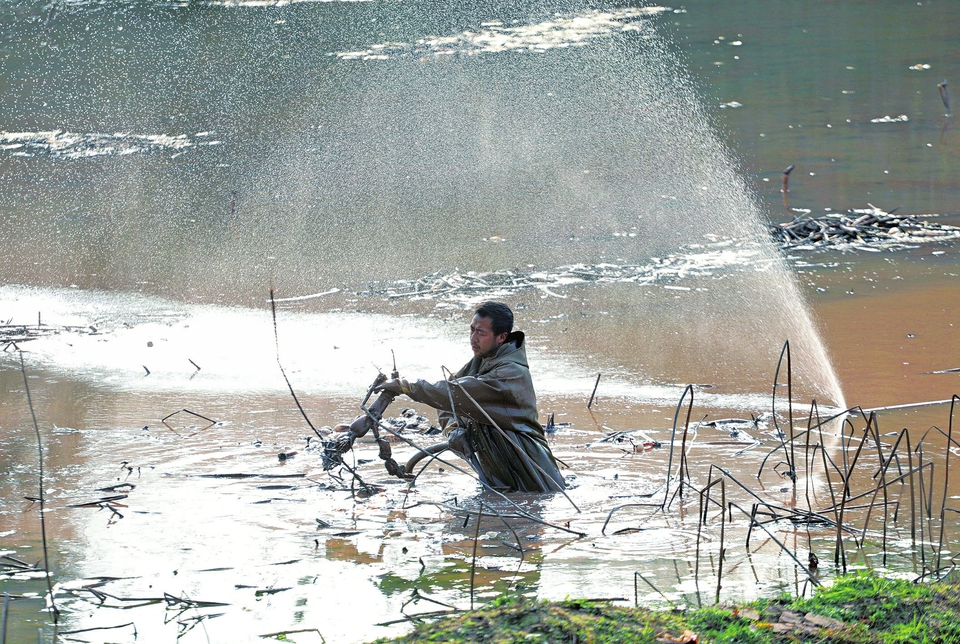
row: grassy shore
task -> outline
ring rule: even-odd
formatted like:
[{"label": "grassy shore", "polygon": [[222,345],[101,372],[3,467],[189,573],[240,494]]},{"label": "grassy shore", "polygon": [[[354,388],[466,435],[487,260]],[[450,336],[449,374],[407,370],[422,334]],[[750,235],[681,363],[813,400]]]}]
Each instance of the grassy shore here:
[{"label": "grassy shore", "polygon": [[685,611],[659,611],[618,606],[602,601],[576,600],[537,602],[515,597],[501,597],[481,609],[418,625],[415,631],[401,638],[377,640],[377,644],[436,642],[464,643],[471,642],[500,643],[524,642],[577,643],[681,643],[758,644],[793,642],[828,642],[858,644],[960,643],[960,583],[914,583],[862,573],[843,577],[806,600],[786,596],[733,607],[714,607]]}]

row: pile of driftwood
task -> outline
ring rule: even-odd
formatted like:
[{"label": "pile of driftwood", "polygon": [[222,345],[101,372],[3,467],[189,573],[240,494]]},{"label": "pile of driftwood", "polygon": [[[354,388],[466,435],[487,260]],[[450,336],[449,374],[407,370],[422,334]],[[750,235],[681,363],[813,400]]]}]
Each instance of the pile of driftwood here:
[{"label": "pile of driftwood", "polygon": [[874,208],[869,210],[853,210],[846,213],[829,213],[819,217],[795,217],[790,221],[771,227],[772,236],[786,248],[821,248],[835,246],[873,246],[892,247],[932,240],[950,239],[960,237],[960,228],[944,224],[921,220],[914,216],[907,215],[899,216]]}]

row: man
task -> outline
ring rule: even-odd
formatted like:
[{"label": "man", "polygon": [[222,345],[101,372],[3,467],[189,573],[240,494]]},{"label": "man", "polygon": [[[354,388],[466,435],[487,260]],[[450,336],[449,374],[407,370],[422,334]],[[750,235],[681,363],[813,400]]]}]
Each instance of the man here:
[{"label": "man", "polygon": [[507,305],[497,302],[485,302],[476,309],[470,328],[470,342],[474,357],[449,380],[430,383],[420,380],[412,383],[402,379],[387,380],[380,388],[402,394],[439,410],[439,420],[452,449],[471,464],[483,482],[494,488],[512,491],[539,492],[563,490],[564,484],[539,422],[535,394],[526,358],[523,332],[513,332],[513,313]]}]

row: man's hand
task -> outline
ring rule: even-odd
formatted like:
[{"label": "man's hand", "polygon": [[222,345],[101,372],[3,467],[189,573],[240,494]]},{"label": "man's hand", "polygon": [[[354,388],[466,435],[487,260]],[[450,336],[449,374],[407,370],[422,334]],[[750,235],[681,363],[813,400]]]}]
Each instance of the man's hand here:
[{"label": "man's hand", "polygon": [[388,379],[373,390],[376,392],[385,391],[390,391],[397,394],[403,394],[405,393],[403,385],[406,384],[402,379]]},{"label": "man's hand", "polygon": [[467,430],[458,426],[454,426],[447,436],[450,448],[464,459],[468,459],[472,452],[471,445],[468,435]]}]

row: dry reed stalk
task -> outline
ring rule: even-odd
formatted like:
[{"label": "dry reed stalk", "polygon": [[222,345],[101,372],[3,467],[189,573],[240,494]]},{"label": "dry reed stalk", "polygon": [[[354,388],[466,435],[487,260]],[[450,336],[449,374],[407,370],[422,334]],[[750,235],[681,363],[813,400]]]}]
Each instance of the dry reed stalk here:
[{"label": "dry reed stalk", "polygon": [[[816,586],[820,585],[819,579],[798,560],[792,551],[791,551],[783,544],[761,523],[756,524],[763,529],[767,533],[771,540],[775,543],[789,556],[797,563],[798,567],[804,571],[811,582]],[[730,501],[729,505],[732,513],[732,508],[736,508],[743,514],[749,518],[751,515],[738,505]]]},{"label": "dry reed stalk", "polygon": [[695,548],[695,558],[694,577],[697,588],[699,588],[699,575],[700,549],[703,521],[704,510],[705,504],[704,497],[702,490],[699,496],[698,517],[698,521]]},{"label": "dry reed stalk", "polygon": [[850,480],[859,458],[866,440],[866,436],[869,429],[865,428],[864,433],[864,437],[859,444],[853,459],[846,471],[843,488],[841,494],[841,501],[837,516],[837,531],[835,555],[835,564],[841,564],[842,558],[842,567],[845,574],[846,570],[846,554],[843,548],[842,535],[843,520],[846,503],[850,494]]},{"label": "dry reed stalk", "polygon": [[677,493],[682,501],[685,478],[689,486],[689,469],[687,466],[687,447],[686,447],[689,429],[689,424],[691,416],[693,403],[693,393],[691,389],[691,395],[681,441],[678,473],[679,485]]},{"label": "dry reed stalk", "polygon": [[[927,541],[932,544],[933,543],[932,520],[933,486],[935,465],[932,459],[927,463],[929,466],[929,481],[926,485],[930,493],[925,492],[925,482],[922,475],[918,477],[919,483],[919,493],[921,501],[921,533],[923,533],[924,516],[924,510],[926,514],[926,519]],[[923,438],[921,438],[916,449],[918,456],[919,462],[923,464]],[[925,567],[925,546],[923,543],[923,538],[921,535],[921,556]]]},{"label": "dry reed stalk", "polygon": [[788,195],[789,191],[788,185],[790,172],[796,167],[792,164],[782,172],[782,184],[781,189],[784,208],[789,211],[791,210],[789,203],[789,199]]},{"label": "dry reed stalk", "polygon": [[664,498],[661,508],[665,509],[669,507],[668,505],[670,482],[672,475],[672,464],[675,447],[675,440],[677,429],[677,423],[683,402],[689,393],[690,401],[688,404],[687,423],[689,423],[689,419],[692,411],[693,398],[694,394],[692,385],[687,385],[676,408],[674,418],[668,460]]},{"label": "dry reed stalk", "polygon": [[[658,512],[663,511],[663,505],[656,503],[631,503],[614,507],[609,513],[601,529],[601,534],[605,535],[606,528],[615,512],[630,507],[652,507],[657,509],[647,518],[651,517]],[[587,536],[586,534],[581,536]]]},{"label": "dry reed stalk", "polygon": [[483,514],[483,502],[481,498],[477,515],[471,564],[470,585],[470,610],[474,610],[475,573],[476,569],[476,560],[479,536],[480,524]]},{"label": "dry reed stalk", "polygon": [[7,621],[8,617],[8,608],[10,597],[9,593],[4,593],[4,597],[2,609],[2,619],[0,619],[0,644],[6,644]]},{"label": "dry reed stalk", "polygon": [[38,497],[40,509],[40,517],[44,567],[44,575],[50,599],[51,609],[55,626],[58,622],[59,611],[56,605],[50,575],[47,539],[45,525],[45,498],[43,484],[43,453],[41,437],[29,387],[22,350],[18,349],[26,396],[37,440],[38,456]]},{"label": "dry reed stalk", "polygon": [[720,550],[719,548],[717,581],[715,603],[719,604],[722,585],[723,562],[725,555],[725,549],[724,545],[726,517],[728,509],[726,503],[725,484],[724,479],[720,479],[721,501],[722,506],[721,511]]},{"label": "dry reed stalk", "polygon": [[324,439],[323,435],[316,429],[310,420],[297,397],[293,388],[287,376],[280,360],[279,344],[277,323],[276,308],[274,297],[274,290],[272,285],[269,290],[272,317],[274,332],[277,363],[282,375],[295,402],[302,416],[315,435],[322,440]]},{"label": "dry reed stalk", "polygon": [[[789,470],[787,474],[792,480],[795,488],[797,477],[795,462],[792,398],[792,372],[790,348],[789,341],[786,341],[780,355],[775,373],[772,395],[772,403],[773,423],[781,438],[781,445],[783,449]],[[787,435],[779,426],[777,420],[776,409],[777,387],[780,386],[779,377],[783,363],[786,356],[787,393],[789,438],[790,450],[786,449]]]},{"label": "dry reed stalk", "polygon": [[[934,467],[932,462],[928,462],[915,468],[910,470],[887,482],[887,486],[900,482],[916,473],[922,473],[922,469]],[[849,503],[869,496],[875,491],[869,489],[868,491],[848,497],[847,502],[847,509],[863,508],[868,506],[850,506]],[[822,512],[835,512],[839,507],[838,503],[833,505],[820,511]]]},{"label": "dry reed stalk", "polygon": [[908,470],[910,478],[910,510],[911,540],[913,546],[916,547],[916,506],[915,481],[913,463],[913,452],[910,445],[910,432],[905,428],[901,433],[906,439],[906,447],[908,458]]},{"label": "dry reed stalk", "polygon": [[810,438],[812,434],[812,422],[815,416],[819,422],[819,409],[815,398],[811,403],[811,409],[808,418],[807,430],[803,434],[805,435],[804,454],[804,478],[805,486],[804,493],[808,509],[812,509],[813,505],[810,497],[811,479],[811,471]]},{"label": "dry reed stalk", "polygon": [[440,615],[451,614],[451,611],[441,611],[433,613],[424,613],[413,615],[409,615],[404,611],[408,605],[418,600],[423,600],[447,608],[452,609],[452,612],[461,612],[461,609],[424,595],[417,588],[413,588],[410,598],[403,603],[400,608],[400,612],[406,617],[402,620],[397,620],[380,624],[378,625],[385,625],[403,622],[408,620],[413,622],[427,618],[431,618]]},{"label": "dry reed stalk", "polygon": [[[722,485],[723,478],[713,479],[711,478],[710,482],[703,488],[699,491],[698,523],[696,543],[695,566],[694,577],[695,575],[695,582],[699,589],[699,576],[700,550],[702,527],[707,521],[707,517],[710,499],[709,493],[711,488],[718,483]],[[721,505],[721,513],[723,509]]]},{"label": "dry reed stalk", "polygon": [[635,571],[634,576],[634,589],[635,607],[638,607],[638,589],[637,578],[641,579],[649,586],[669,603],[675,610],[679,610],[679,607],[663,593],[653,584],[642,575],[639,571]]},{"label": "dry reed stalk", "polygon": [[[908,432],[905,428],[898,436],[891,449],[891,453],[889,458],[885,460],[881,458],[882,467],[878,475],[880,479],[876,487],[873,492],[873,496],[867,510],[861,538],[861,544],[865,539],[867,530],[873,507],[876,503],[878,494],[882,488],[884,495],[883,505],[885,509],[889,502],[887,495],[887,489],[889,485],[897,481],[886,482],[886,475],[890,465],[894,461],[894,457],[902,440],[906,435],[909,446],[909,436]],[[887,531],[886,520],[884,520],[884,532],[883,536],[884,552],[884,563],[886,559],[886,539]],[[911,534],[915,541],[915,527],[913,524],[913,508],[911,504]],[[902,475],[896,480],[902,481],[904,475]],[[912,483],[912,471],[911,473],[911,485]],[[871,414],[872,419],[875,414]]]},{"label": "dry reed stalk", "polygon": [[746,537],[745,542],[745,550],[749,555],[749,544],[752,533],[753,528],[756,523],[756,517],[758,509],[758,504],[752,504],[750,516],[751,520]]},{"label": "dry reed stalk", "polygon": [[937,569],[941,569],[941,564],[942,552],[944,544],[945,518],[945,509],[949,493],[948,489],[950,472],[949,464],[951,453],[950,445],[953,441],[953,424],[955,405],[956,401],[960,400],[960,396],[955,394],[951,399],[950,411],[948,424],[947,443],[944,468],[945,470],[943,492],[940,513],[940,527],[937,558]]},{"label": "dry reed stalk", "polygon": [[598,387],[601,376],[601,373],[598,373],[596,380],[595,385],[593,389],[587,405],[587,409],[590,410]]}]

